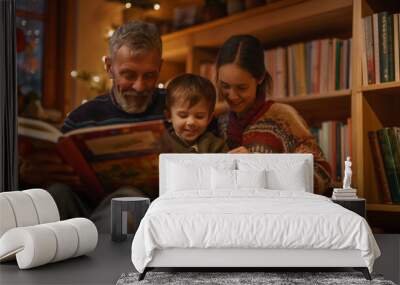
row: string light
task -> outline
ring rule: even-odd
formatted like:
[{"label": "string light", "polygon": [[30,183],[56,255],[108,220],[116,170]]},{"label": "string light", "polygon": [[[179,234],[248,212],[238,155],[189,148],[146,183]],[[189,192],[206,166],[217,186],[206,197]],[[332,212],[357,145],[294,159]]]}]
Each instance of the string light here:
[{"label": "string light", "polygon": [[110,29],[107,33],[107,37],[109,38],[112,37],[113,33],[114,33],[114,29]]},{"label": "string light", "polygon": [[74,78],[77,77],[78,73],[76,70],[72,70],[74,71],[71,71],[70,75],[72,75],[70,76]]},{"label": "string light", "polygon": [[163,87],[164,89],[164,84],[163,83],[159,83],[158,86],[158,88],[162,89]]},{"label": "string light", "polygon": [[100,77],[97,75],[96,75],[92,77],[92,80],[97,83],[100,82]]},{"label": "string light", "polygon": [[156,3],[155,3],[153,7],[154,10],[159,10],[161,8],[160,4]]},{"label": "string light", "polygon": [[125,8],[128,9],[132,7],[132,4],[129,2],[128,1],[125,5]]}]

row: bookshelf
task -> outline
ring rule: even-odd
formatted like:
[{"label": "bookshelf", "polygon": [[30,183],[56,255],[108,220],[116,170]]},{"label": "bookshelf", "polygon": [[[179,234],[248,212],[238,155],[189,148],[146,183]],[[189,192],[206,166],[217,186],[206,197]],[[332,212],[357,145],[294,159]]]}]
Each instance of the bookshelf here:
[{"label": "bookshelf", "polygon": [[379,188],[377,189],[368,138],[368,132],[389,126],[400,125],[400,82],[390,82],[378,84],[362,85],[362,18],[377,12],[386,10],[399,13],[400,9],[398,1],[386,1],[362,0],[283,0],[221,19],[163,36],[163,54],[165,66],[161,74],[161,81],[165,81],[178,73],[185,72],[199,73],[199,67],[202,62],[213,62],[217,54],[218,48],[230,36],[236,34],[251,34],[258,37],[264,44],[266,49],[289,45],[298,42],[326,38],[352,38],[351,89],[338,90],[320,94],[302,95],[274,100],[294,106],[311,126],[327,120],[344,121],[350,117],[352,122],[351,137],[353,164],[353,185],[358,188],[358,195],[367,199],[368,218],[374,221],[374,227],[380,227],[379,219],[392,218],[393,214],[400,218],[400,205],[383,204]]},{"label": "bookshelf", "polygon": [[[381,189],[378,189],[375,175],[373,167],[373,163],[370,146],[368,140],[368,131],[375,131],[384,127],[400,126],[400,82],[395,81],[376,84],[363,85],[361,73],[361,56],[363,55],[361,51],[363,17],[369,16],[382,11],[386,11],[399,13],[400,7],[398,1],[387,1],[386,5],[375,1],[358,0],[354,1],[353,18],[353,51],[358,51],[359,59],[352,65],[353,84],[352,99],[352,115],[354,128],[353,137],[353,143],[356,147],[356,161],[357,185],[362,191],[362,196],[367,199],[367,209],[374,226],[380,227],[381,224],[385,224],[385,219],[395,217],[396,221],[400,216],[400,204],[383,204]],[[399,231],[399,224],[394,230]]]},{"label": "bookshelf", "polygon": [[392,212],[399,212],[400,210],[400,205],[396,205],[376,204],[368,203],[367,206],[367,210],[371,211],[375,211]]},{"label": "bookshelf", "polygon": [[[351,90],[349,89],[334,91],[327,93],[302,95],[291,97],[273,99],[274,101],[282,103],[289,104],[294,107],[297,111],[301,113],[303,118],[307,121],[309,125],[314,125],[320,122],[329,120],[342,121],[351,116]],[[332,112],[332,110],[336,110],[336,112]]]}]

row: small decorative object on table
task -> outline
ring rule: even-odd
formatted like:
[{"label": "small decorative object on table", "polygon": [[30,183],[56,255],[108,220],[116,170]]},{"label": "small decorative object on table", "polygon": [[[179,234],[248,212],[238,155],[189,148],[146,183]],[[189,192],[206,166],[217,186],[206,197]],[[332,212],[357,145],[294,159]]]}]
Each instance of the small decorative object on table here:
[{"label": "small decorative object on table", "polygon": [[349,156],[346,160],[345,162],[345,166],[343,184],[343,188],[334,188],[334,190],[332,196],[332,200],[338,200],[336,199],[343,200],[351,200],[359,198],[356,196],[357,190],[351,187],[351,180],[352,172],[351,167],[352,163]]},{"label": "small decorative object on table", "polygon": [[120,198],[113,198],[111,202],[111,233],[113,241],[124,241],[127,237],[127,212],[132,213],[134,226],[133,232],[130,234],[134,234],[139,226],[141,220],[145,214],[150,204],[150,199],[142,197],[122,197]]},{"label": "small decorative object on table", "polygon": [[337,204],[341,205],[343,207],[356,213],[365,218],[365,206],[366,202],[365,199],[357,197],[357,190],[351,187],[351,182],[352,172],[351,167],[352,163],[349,156],[345,162],[345,166],[343,184],[343,188],[334,188],[332,196],[332,201]]}]

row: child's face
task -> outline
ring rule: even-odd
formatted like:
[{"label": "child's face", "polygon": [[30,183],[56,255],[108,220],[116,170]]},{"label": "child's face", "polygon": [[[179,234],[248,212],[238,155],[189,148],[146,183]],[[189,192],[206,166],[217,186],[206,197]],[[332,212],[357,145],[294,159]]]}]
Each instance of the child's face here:
[{"label": "child's face", "polygon": [[203,99],[193,106],[189,108],[189,101],[178,101],[171,107],[169,112],[167,112],[167,118],[171,120],[175,132],[178,137],[187,143],[191,143],[195,141],[199,136],[205,132],[210,121],[212,117],[209,111],[209,105],[207,101]]}]

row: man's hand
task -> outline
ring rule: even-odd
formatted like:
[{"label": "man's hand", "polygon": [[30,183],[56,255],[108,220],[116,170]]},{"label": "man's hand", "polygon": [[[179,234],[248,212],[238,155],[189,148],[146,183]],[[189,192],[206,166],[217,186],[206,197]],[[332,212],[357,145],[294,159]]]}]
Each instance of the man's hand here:
[{"label": "man's hand", "polygon": [[248,149],[246,147],[242,146],[241,146],[239,147],[238,147],[228,152],[229,153],[234,153],[232,154],[239,153],[249,153]]},{"label": "man's hand", "polygon": [[54,183],[62,183],[71,186],[72,188],[81,186],[81,181],[72,168],[63,162],[57,153],[37,151],[21,161],[19,172],[21,180],[25,183],[32,185],[43,186],[48,186]]}]

